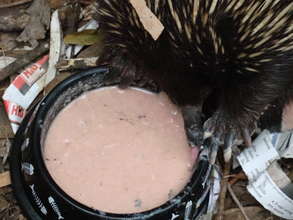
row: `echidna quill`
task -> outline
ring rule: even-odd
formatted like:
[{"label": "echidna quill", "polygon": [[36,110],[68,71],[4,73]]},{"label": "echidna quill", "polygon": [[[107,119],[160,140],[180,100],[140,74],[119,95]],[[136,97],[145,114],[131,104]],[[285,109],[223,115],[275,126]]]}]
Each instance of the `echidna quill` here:
[{"label": "echidna quill", "polygon": [[[99,6],[98,11],[102,28],[106,34],[105,40],[106,44],[100,63],[108,63],[113,70],[121,73],[123,87],[129,85],[135,76],[142,74],[157,82],[182,109],[185,121],[187,136],[193,145],[201,145],[203,140],[203,128],[205,107],[211,99],[214,106],[211,116],[205,124],[205,130],[211,133],[227,147],[233,145],[238,138],[242,138],[247,145],[251,145],[251,135],[261,114],[269,104],[285,96],[293,84],[293,1],[287,0],[146,0],[147,6],[161,22],[165,28],[158,40],[154,40],[144,28],[137,13],[128,0],[98,0]],[[292,92],[287,99],[293,98]],[[284,103],[289,100],[284,99]]]}]

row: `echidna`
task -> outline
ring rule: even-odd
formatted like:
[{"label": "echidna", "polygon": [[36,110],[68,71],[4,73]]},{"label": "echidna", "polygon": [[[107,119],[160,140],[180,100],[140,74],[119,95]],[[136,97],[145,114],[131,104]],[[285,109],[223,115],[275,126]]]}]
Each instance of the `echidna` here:
[{"label": "echidna", "polygon": [[[144,28],[135,10],[128,0],[99,0],[99,6],[98,10],[102,28],[106,34],[105,42],[106,46],[99,63],[108,63],[114,71],[121,72],[123,86],[129,85],[136,74],[142,74],[157,82],[162,89],[166,91],[183,110],[188,138],[196,145],[201,144],[203,132],[203,122],[202,111],[208,100],[212,100],[215,104],[215,110],[205,125],[207,131],[213,132],[215,136],[224,141],[226,146],[232,145],[238,136],[242,137],[247,145],[251,144],[250,136],[260,115],[269,104],[278,99],[283,98],[286,93],[293,85],[293,0],[146,0],[147,6],[161,22],[165,28],[158,40],[154,40]],[[290,93],[289,98],[293,97]]]}]

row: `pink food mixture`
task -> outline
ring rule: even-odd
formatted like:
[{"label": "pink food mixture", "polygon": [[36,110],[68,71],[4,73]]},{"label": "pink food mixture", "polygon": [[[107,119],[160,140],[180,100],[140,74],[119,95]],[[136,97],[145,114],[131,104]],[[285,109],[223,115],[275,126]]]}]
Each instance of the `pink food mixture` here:
[{"label": "pink food mixture", "polygon": [[145,211],[160,206],[180,192],[188,182],[192,174],[192,168],[198,152],[189,148],[185,133],[182,116],[177,107],[170,102],[165,94],[154,94],[136,89],[121,90],[115,87],[89,91],[71,103],[57,115],[50,128],[45,142],[44,153],[45,162],[50,174],[57,184],[71,197],[89,207],[107,212],[118,213],[135,213]]}]

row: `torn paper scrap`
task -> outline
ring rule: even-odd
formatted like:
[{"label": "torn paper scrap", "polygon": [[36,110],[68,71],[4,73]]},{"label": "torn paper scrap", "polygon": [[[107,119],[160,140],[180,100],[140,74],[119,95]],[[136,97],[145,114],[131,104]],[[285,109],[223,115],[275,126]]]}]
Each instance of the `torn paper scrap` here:
[{"label": "torn paper scrap", "polygon": [[12,102],[5,100],[4,101],[5,111],[7,112],[8,116],[13,132],[14,133],[16,133],[18,129],[20,124],[24,118],[25,116],[26,111],[20,106]]},{"label": "torn paper scrap", "polygon": [[63,39],[63,35],[59,18],[58,10],[55,10],[52,15],[50,29],[50,46],[49,59],[49,63],[48,70],[44,78],[43,83],[39,82],[39,86],[43,88],[51,82],[55,77],[57,73],[56,65],[60,59],[62,52],[63,54],[64,45],[62,39]]},{"label": "torn paper scrap", "polygon": [[18,105],[25,109],[27,109],[32,102],[39,93],[38,92],[39,89],[35,84],[36,81],[41,78],[41,76],[45,74],[47,70],[48,64],[48,59],[49,57],[47,54],[35,63],[29,66],[22,71],[15,79],[12,83],[5,91],[3,97],[4,100]]},{"label": "torn paper scrap", "polygon": [[163,31],[164,30],[164,26],[163,25],[160,21],[152,12],[147,6],[145,0],[130,0],[130,2],[135,9],[138,15],[140,20],[144,27],[146,31],[148,31],[151,36],[152,36],[154,40],[157,40]]}]

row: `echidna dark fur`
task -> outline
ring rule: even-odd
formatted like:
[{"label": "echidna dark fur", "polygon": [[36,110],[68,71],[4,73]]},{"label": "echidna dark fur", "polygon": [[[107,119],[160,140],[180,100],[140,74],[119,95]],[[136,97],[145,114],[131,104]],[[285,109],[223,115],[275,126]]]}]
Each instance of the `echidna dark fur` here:
[{"label": "echidna dark fur", "polygon": [[202,112],[207,104],[207,100],[212,101],[213,110],[209,119],[205,124],[205,130],[212,133],[220,140],[224,141],[226,146],[232,145],[237,137],[242,137],[247,145],[251,144],[250,136],[260,115],[269,104],[279,99],[284,99],[284,103],[293,97],[293,93],[285,97],[293,83],[293,1],[289,0],[146,0],[147,5],[164,26],[164,31],[156,42],[144,28],[135,10],[128,0],[99,0],[98,12],[102,28],[106,34],[104,52],[99,62],[109,64],[113,70],[121,73],[122,81],[122,86],[127,86],[136,75],[142,74],[157,82],[162,89],[166,91],[175,102],[182,107],[188,136],[192,144],[198,145],[202,143],[203,127],[204,118]]}]

